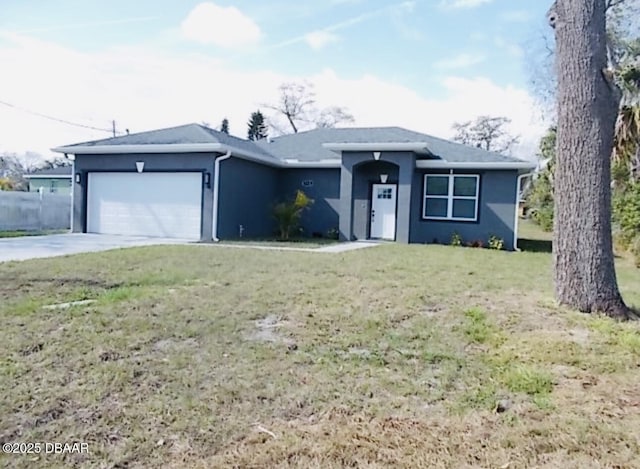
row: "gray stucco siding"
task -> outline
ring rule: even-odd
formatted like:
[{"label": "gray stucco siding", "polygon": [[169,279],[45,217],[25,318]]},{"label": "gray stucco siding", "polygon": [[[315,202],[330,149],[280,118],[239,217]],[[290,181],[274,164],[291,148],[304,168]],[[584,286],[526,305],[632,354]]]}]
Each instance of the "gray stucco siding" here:
[{"label": "gray stucco siding", "polygon": [[415,167],[415,154],[411,152],[381,152],[379,160],[375,160],[373,152],[342,152],[342,161],[340,216],[340,235],[342,240],[367,239],[370,233],[371,190],[374,183],[380,183],[380,174],[387,174],[388,178],[387,183],[397,184],[396,234],[395,238],[397,242],[405,243],[409,242],[410,214],[413,176]]},{"label": "gray stucco siding", "polygon": [[233,157],[220,162],[220,182],[218,228],[218,238],[223,239],[236,239],[240,237],[241,226],[243,237],[269,237],[274,235],[276,227],[271,212],[272,206],[276,199],[277,193],[278,170],[274,168],[238,158]]},{"label": "gray stucco siding", "polygon": [[[75,175],[72,176],[74,191],[73,218],[72,232],[86,232],[87,216],[88,173],[95,172],[136,172],[136,162],[141,161],[145,163],[143,172],[195,172],[210,173],[213,182],[214,153],[178,154],[124,154],[84,155],[80,154],[75,156],[75,173],[80,175],[80,183],[75,182]],[[211,240],[213,196],[213,187],[206,187],[203,183],[201,240]]]},{"label": "gray stucco siding", "polygon": [[478,221],[454,221],[423,219],[424,189],[424,174],[449,174],[447,170],[431,171],[417,170],[414,176],[411,215],[411,228],[410,243],[434,243],[449,244],[454,233],[458,233],[465,243],[480,239],[485,245],[491,236],[495,236],[504,240],[504,249],[513,250],[513,234],[516,210],[516,188],[518,175],[518,171],[496,171],[474,170],[454,171],[454,174],[472,174],[480,176],[480,186],[478,202]]},{"label": "gray stucco siding", "polygon": [[336,168],[330,169],[289,169],[281,170],[278,179],[277,199],[280,201],[289,200],[295,195],[297,190],[301,190],[314,201],[310,208],[304,212],[301,221],[304,236],[326,236],[329,230],[338,229],[339,221],[340,186],[340,169]]}]

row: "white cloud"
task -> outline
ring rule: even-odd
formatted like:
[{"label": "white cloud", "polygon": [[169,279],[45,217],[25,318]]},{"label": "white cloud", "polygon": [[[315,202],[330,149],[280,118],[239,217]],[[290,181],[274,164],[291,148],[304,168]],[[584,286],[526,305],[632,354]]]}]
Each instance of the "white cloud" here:
[{"label": "white cloud", "polygon": [[261,34],[259,26],[249,17],[245,15],[235,7],[221,7],[212,2],[199,3],[192,9],[181,25],[181,32],[185,38],[203,44],[211,44],[222,47],[229,48],[240,47],[256,43],[260,40]]},{"label": "white cloud", "polygon": [[441,6],[447,8],[455,9],[474,8],[486,3],[490,3],[494,0],[441,0]]},{"label": "white cloud", "polygon": [[534,160],[539,139],[547,125],[536,118],[539,114],[533,97],[525,90],[511,86],[502,87],[485,78],[466,79],[452,76],[444,79],[442,84],[446,91],[441,97],[425,97],[412,90],[402,86],[384,81],[378,77],[367,75],[355,80],[340,79],[333,71],[329,70],[311,79],[316,85],[319,104],[325,105],[336,104],[346,106],[356,118],[355,126],[398,126],[444,138],[451,138],[454,133],[451,128],[453,123],[472,120],[481,115],[505,116],[513,120],[508,130],[513,134],[521,136],[521,142],[513,153],[517,156]]},{"label": "white cloud", "polygon": [[339,41],[339,37],[335,34],[324,30],[320,30],[309,33],[305,35],[305,40],[312,49],[319,50],[332,43]]},{"label": "white cloud", "polygon": [[[0,74],[0,98],[22,107],[68,120],[108,129],[115,118],[119,131],[129,128],[133,132],[203,121],[217,127],[225,116],[229,119],[232,134],[245,137],[247,117],[264,103],[276,101],[278,85],[286,81],[307,79],[315,85],[319,107],[337,105],[347,107],[356,119],[355,125],[401,126],[445,138],[451,137],[452,122],[469,120],[481,115],[507,116],[513,120],[512,131],[524,136],[519,155],[533,155],[537,140],[545,128],[540,123],[532,123],[531,116],[536,114],[533,98],[524,90],[513,87],[501,87],[485,78],[468,79],[449,77],[442,82],[446,93],[436,97],[426,97],[415,91],[372,75],[365,75],[355,79],[345,79],[329,69],[315,76],[289,76],[266,70],[252,71],[236,70],[221,62],[203,55],[168,55],[166,51],[129,47],[88,54],[29,38],[0,34],[0,63],[11,63],[11,73]],[[55,146],[108,137],[110,133],[78,128],[54,122],[0,105],[0,128],[4,129],[0,143],[0,151],[24,152],[30,150],[52,156],[48,149]],[[44,79],[42,70],[57,70]]]},{"label": "white cloud", "polygon": [[438,61],[434,63],[434,67],[440,69],[461,69],[468,68],[481,63],[484,62],[485,58],[483,55],[463,53],[456,56],[446,58]]}]

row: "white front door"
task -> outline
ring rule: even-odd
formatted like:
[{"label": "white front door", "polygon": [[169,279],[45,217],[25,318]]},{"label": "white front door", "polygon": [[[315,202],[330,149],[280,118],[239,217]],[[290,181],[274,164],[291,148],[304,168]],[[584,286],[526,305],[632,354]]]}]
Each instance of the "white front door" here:
[{"label": "white front door", "polygon": [[373,184],[372,194],[371,215],[371,229],[370,238],[394,240],[396,229],[396,192],[397,188],[395,184]]}]

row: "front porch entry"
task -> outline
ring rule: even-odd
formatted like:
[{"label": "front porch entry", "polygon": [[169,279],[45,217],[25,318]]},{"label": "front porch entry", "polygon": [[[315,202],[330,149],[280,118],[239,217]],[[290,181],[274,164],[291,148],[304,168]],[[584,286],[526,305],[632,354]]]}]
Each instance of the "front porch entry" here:
[{"label": "front porch entry", "polygon": [[370,228],[370,237],[373,239],[395,240],[396,230],[397,188],[396,184],[372,184],[371,208],[370,219],[371,223]]},{"label": "front porch entry", "polygon": [[346,241],[373,239],[387,240],[403,243],[409,243],[412,186],[415,166],[415,153],[408,151],[346,151],[342,152],[340,179],[339,230],[341,240]]}]

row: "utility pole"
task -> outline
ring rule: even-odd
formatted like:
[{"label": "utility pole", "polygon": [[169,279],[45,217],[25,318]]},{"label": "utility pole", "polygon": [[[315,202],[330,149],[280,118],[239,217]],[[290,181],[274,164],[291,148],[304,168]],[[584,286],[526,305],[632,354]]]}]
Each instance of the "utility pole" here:
[{"label": "utility pole", "polygon": [[116,137],[116,124],[115,120],[112,120],[112,129],[113,137]]}]

